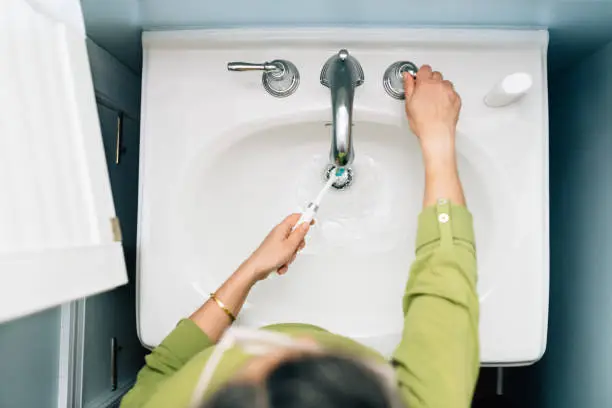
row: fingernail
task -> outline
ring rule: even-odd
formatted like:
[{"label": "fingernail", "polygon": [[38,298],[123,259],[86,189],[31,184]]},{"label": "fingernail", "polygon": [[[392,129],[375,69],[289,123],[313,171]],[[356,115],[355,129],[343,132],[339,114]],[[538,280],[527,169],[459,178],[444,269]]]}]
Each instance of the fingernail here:
[{"label": "fingernail", "polygon": [[309,224],[305,222],[306,223],[302,223],[300,227],[301,229],[306,230],[309,228]]}]

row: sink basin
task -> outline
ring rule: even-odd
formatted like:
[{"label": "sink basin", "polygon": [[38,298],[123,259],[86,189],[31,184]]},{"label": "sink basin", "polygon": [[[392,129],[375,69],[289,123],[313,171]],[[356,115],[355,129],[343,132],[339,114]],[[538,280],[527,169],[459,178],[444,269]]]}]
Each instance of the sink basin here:
[{"label": "sink basin", "polygon": [[[355,93],[353,182],[346,190],[331,190],[323,202],[305,248],[285,276],[272,275],[253,289],[236,324],[253,327],[282,322],[310,323],[353,338],[389,356],[398,343],[403,323],[401,302],[414,253],[417,220],[422,204],[424,177],[418,140],[409,130],[402,102],[390,98],[382,87],[382,74],[391,63],[404,59],[430,63],[452,79],[464,102],[457,135],[458,164],[470,210],[475,216],[479,273],[478,290],[481,303],[481,356],[484,364],[526,364],[540,359],[545,347],[548,293],[548,166],[545,61],[545,40],[540,32],[365,30],[230,30],[145,33],[144,39],[143,108],[142,112],[138,281],[138,327],[141,340],[149,348],[158,344],[180,318],[188,316],[249,256],[273,226],[290,213],[300,211],[322,188],[331,144],[330,91],[318,82],[322,64],[338,49],[347,47],[363,66],[366,80]],[[228,60],[260,61],[282,58],[292,61],[300,71],[300,86],[295,94],[282,99],[269,96],[262,88],[260,74],[226,72]],[[517,104],[495,110],[484,106],[483,97],[502,77],[514,71],[529,72],[535,81],[531,91]]]},{"label": "sink basin", "polygon": [[[254,327],[283,322],[307,322],[355,338],[388,354],[398,342],[402,327],[401,301],[414,251],[416,220],[421,207],[424,175],[417,139],[406,128],[385,123],[384,118],[356,121],[354,129],[357,156],[352,166],[354,179],[350,186],[342,190],[332,190],[321,205],[316,224],[308,236],[308,244],[291,268],[289,274],[282,277],[275,275],[257,285],[251,293],[238,323]],[[190,271],[188,280],[199,298],[216,289],[256,247],[274,225],[291,212],[299,212],[318,192],[324,184],[324,174],[329,161],[330,127],[325,126],[326,111],[314,114],[283,119],[286,124],[250,125],[248,131],[241,129],[223,136],[223,148],[209,147],[195,155],[187,169],[177,201],[179,218],[182,226],[179,240],[184,243],[182,258],[190,260],[201,267]],[[469,158],[477,152],[464,152],[460,148],[459,163],[466,187],[485,223],[491,211],[487,204],[485,188]]]}]

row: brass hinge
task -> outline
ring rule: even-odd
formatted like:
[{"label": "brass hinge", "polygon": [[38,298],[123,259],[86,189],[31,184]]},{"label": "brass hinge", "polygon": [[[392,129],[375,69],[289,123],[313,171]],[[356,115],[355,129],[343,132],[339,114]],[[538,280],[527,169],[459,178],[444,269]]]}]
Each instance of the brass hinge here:
[{"label": "brass hinge", "polygon": [[113,237],[113,241],[117,242],[121,242],[122,240],[122,236],[119,218],[115,217],[111,219],[111,226]]}]

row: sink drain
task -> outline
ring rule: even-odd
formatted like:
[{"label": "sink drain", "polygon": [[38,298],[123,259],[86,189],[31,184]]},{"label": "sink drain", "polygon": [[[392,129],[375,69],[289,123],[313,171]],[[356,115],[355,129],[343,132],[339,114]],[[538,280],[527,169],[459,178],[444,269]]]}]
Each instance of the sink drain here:
[{"label": "sink drain", "polygon": [[[351,184],[353,180],[353,170],[350,168],[345,168],[343,175],[338,178],[332,185],[332,187],[338,190],[342,190],[348,188]],[[326,168],[324,172],[324,179],[325,181],[329,180],[331,173],[335,170],[335,166],[330,164]]]}]

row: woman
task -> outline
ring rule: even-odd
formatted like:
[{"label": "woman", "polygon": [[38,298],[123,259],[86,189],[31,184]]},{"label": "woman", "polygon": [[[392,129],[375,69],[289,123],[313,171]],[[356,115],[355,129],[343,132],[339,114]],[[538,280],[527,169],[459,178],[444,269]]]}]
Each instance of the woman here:
[{"label": "woman", "polygon": [[405,76],[406,110],[411,129],[418,137],[422,151],[426,179],[422,212],[419,218],[416,253],[403,301],[405,320],[402,339],[389,363],[372,350],[351,340],[310,325],[296,324],[275,325],[258,331],[228,329],[240,310],[251,288],[274,271],[284,275],[299,251],[310,226],[304,224],[292,230],[300,215],[292,214],[273,229],[260,246],[204,304],[187,319],[183,320],[147,358],[135,385],[122,401],[122,407],[266,408],[405,407],[469,408],[479,369],[478,324],[478,300],[476,294],[476,259],[471,216],[467,210],[456,164],[455,135],[461,102],[451,83],[425,64],[414,78]]}]

